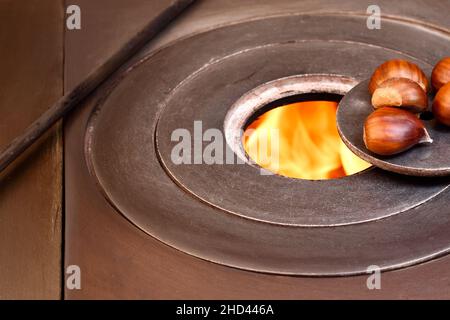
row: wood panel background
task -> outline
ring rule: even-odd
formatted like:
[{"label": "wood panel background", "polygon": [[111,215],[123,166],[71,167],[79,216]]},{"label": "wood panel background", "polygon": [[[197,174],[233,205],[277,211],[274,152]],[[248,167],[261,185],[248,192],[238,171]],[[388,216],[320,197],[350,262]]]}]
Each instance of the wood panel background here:
[{"label": "wood panel background", "polygon": [[[0,175],[0,299],[57,299],[61,298],[62,190],[62,133],[61,124],[57,124],[47,135],[40,140],[8,169]],[[0,150],[4,147],[63,94],[63,58],[64,14],[62,1],[56,0],[0,0]]]}]

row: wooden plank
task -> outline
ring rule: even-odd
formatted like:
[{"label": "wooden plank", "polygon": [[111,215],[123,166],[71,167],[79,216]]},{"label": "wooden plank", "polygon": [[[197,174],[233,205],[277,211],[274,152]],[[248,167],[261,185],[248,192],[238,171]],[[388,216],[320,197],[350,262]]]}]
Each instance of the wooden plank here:
[{"label": "wooden plank", "polygon": [[[59,299],[61,295],[61,265],[62,159],[62,126],[58,124],[0,175],[0,299]],[[31,0],[25,1],[1,0],[0,8],[0,149],[4,149],[10,141],[19,134],[63,94],[63,42],[64,14],[62,0]]]}]

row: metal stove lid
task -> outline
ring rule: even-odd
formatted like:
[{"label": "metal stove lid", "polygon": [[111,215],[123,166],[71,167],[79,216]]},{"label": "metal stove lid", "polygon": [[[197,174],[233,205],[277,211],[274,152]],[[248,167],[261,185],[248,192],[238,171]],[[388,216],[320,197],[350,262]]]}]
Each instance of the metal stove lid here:
[{"label": "metal stove lid", "polygon": [[[397,155],[387,157],[380,156],[373,153],[366,149],[362,138],[363,126],[364,122],[368,115],[374,111],[371,102],[371,98],[367,88],[370,80],[365,80],[350,91],[344,98],[339,105],[337,116],[338,131],[346,145],[357,155],[368,162],[382,169],[402,174],[417,176],[445,176],[450,174],[450,128],[440,124],[434,119],[423,122],[433,140],[433,144],[425,144],[419,145],[407,151]],[[431,75],[431,70],[428,69],[426,73]],[[431,106],[432,98],[430,97],[429,105]]]}]

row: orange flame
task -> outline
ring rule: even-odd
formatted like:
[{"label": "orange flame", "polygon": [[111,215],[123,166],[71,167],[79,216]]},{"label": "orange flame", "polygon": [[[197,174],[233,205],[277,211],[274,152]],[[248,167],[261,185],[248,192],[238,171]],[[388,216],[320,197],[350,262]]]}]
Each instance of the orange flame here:
[{"label": "orange flame", "polygon": [[359,172],[369,167],[371,165],[352,153],[345,145],[339,136],[336,126],[336,117],[337,103],[328,101],[313,101],[290,104],[270,110],[259,117],[247,127],[243,137],[244,148],[249,156],[262,167],[278,174],[295,178],[315,180],[339,178]]}]

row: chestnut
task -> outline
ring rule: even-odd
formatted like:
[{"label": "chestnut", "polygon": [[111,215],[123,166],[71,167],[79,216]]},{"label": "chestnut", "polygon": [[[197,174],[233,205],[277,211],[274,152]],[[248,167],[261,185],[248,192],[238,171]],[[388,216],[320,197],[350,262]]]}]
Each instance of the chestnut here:
[{"label": "chestnut", "polygon": [[436,64],[432,72],[431,79],[432,84],[433,86],[436,90],[437,91],[443,86],[447,83],[450,82],[450,57],[445,57]]},{"label": "chestnut", "polygon": [[428,100],[427,95],[419,84],[407,78],[392,78],[382,82],[374,92],[372,98],[372,104],[376,109],[382,107],[390,106],[395,107],[401,107],[409,110],[410,111],[419,113],[427,109],[428,105]]},{"label": "chestnut", "polygon": [[429,83],[427,78],[423,71],[415,64],[406,60],[394,59],[385,62],[378,67],[374,72],[370,80],[369,85],[369,91],[372,95],[376,89],[385,81],[392,78],[406,78],[416,82],[422,87],[425,92],[428,92],[429,88]]},{"label": "chestnut", "polygon": [[383,107],[376,110],[368,116],[364,124],[363,140],[367,149],[379,155],[394,155],[409,149],[415,145],[421,143],[431,143],[432,141],[422,122],[414,114],[402,109],[391,107]]},{"label": "chestnut", "polygon": [[450,82],[440,88],[435,97],[432,107],[432,111],[435,117],[440,123],[450,126]]}]

